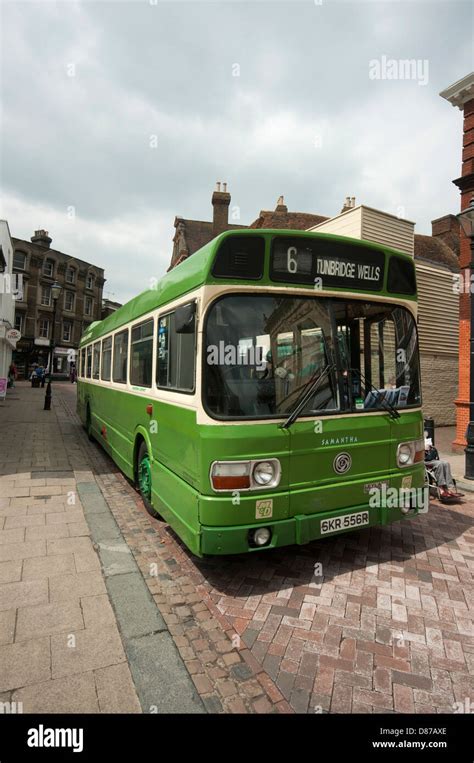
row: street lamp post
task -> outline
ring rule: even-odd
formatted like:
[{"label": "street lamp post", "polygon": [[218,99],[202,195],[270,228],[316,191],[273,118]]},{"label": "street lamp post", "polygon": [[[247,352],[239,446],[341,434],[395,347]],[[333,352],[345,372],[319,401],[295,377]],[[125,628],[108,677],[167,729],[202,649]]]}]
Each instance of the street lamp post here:
[{"label": "street lamp post", "polygon": [[468,207],[457,216],[465,235],[470,241],[470,250],[471,254],[469,266],[470,273],[470,277],[467,281],[469,285],[470,313],[470,387],[469,410],[469,422],[466,433],[466,437],[467,445],[465,449],[465,479],[474,480],[474,296],[472,292],[473,284],[471,280],[474,274],[474,196],[473,196]]},{"label": "street lamp post", "polygon": [[51,406],[51,399],[52,395],[51,386],[53,370],[54,354],[55,332],[56,316],[57,304],[62,288],[61,284],[56,281],[51,285],[51,292],[53,303],[52,326],[52,330],[48,364],[49,370],[49,374],[48,383],[46,389],[44,405],[44,410],[50,410]]}]

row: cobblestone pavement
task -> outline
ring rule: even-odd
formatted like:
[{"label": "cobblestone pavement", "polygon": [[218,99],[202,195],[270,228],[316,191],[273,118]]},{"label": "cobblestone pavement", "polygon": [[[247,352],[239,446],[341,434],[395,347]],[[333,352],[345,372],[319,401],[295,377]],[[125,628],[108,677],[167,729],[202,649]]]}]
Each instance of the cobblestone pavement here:
[{"label": "cobblestone pavement", "polygon": [[[415,713],[463,711],[474,698],[472,675],[474,648],[472,621],[472,534],[474,494],[466,497],[461,505],[445,507],[433,501],[429,514],[383,528],[373,528],[308,544],[253,555],[200,560],[192,556],[166,524],[149,518],[136,492],[98,445],[89,443],[75,416],[75,387],[57,384],[54,403],[71,430],[66,446],[86,459],[155,600],[208,712],[347,712],[360,713],[383,712]],[[322,564],[323,577],[315,577],[315,564]],[[9,516],[0,508],[0,518]]]}]

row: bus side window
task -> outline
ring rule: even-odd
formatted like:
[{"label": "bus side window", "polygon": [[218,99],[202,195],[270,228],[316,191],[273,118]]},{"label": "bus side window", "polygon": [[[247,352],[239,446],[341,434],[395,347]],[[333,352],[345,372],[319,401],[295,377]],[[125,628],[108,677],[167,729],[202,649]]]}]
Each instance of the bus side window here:
[{"label": "bus side window", "polygon": [[195,363],[196,350],[195,345],[195,329],[190,333],[177,333],[175,329],[175,313],[173,312],[161,317],[158,322],[157,387],[173,389],[179,391],[190,392],[194,391]]},{"label": "bus side window", "polygon": [[153,319],[132,328],[131,341],[130,376],[130,384],[145,387],[151,387],[152,383],[153,331]]},{"label": "bus side window", "polygon": [[92,378],[97,380],[99,379],[100,361],[100,342],[96,342],[93,346],[93,367]]},{"label": "bus side window", "polygon": [[92,364],[92,345],[89,345],[86,349],[86,372],[85,374],[86,378],[91,378]]},{"label": "bus side window", "polygon": [[105,381],[110,381],[111,377],[111,369],[112,347],[112,337],[108,337],[102,341],[102,354],[101,375],[101,379]]},{"label": "bus side window", "polygon": [[113,364],[113,381],[120,383],[127,383],[128,349],[128,329],[114,335]]}]

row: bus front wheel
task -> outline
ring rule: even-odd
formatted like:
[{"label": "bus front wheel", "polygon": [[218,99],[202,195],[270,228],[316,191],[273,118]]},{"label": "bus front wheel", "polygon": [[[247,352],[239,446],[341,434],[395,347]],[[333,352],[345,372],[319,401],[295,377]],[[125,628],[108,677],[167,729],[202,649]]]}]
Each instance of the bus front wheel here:
[{"label": "bus front wheel", "polygon": [[137,486],[146,509],[151,516],[159,519],[160,515],[156,512],[151,503],[152,497],[152,493],[151,489],[152,485],[151,462],[150,456],[147,449],[146,443],[142,441],[139,449],[137,463]]}]

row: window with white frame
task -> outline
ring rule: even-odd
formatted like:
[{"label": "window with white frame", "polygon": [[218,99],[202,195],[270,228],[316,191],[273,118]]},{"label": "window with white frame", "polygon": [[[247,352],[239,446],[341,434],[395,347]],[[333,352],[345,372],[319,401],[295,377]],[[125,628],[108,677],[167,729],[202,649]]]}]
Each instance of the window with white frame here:
[{"label": "window with white frame", "polygon": [[51,306],[52,299],[51,294],[51,288],[48,286],[43,286],[42,288],[41,299],[41,305],[46,306]]},{"label": "window with white frame", "polygon": [[108,337],[102,341],[102,355],[101,376],[102,380],[110,381],[111,377],[112,344],[112,337]]},{"label": "window with white frame", "polygon": [[75,269],[71,267],[67,267],[66,272],[65,278],[66,282],[70,284],[74,284],[75,282]]},{"label": "window with white frame", "polygon": [[64,305],[64,309],[67,311],[72,311],[74,310],[75,302],[75,295],[73,292],[65,290]]},{"label": "window with white frame", "polygon": [[91,297],[86,297],[85,302],[85,314],[91,316],[93,311],[93,301]]},{"label": "window with white frame", "polygon": [[50,259],[46,259],[43,264],[43,273],[44,275],[49,277],[53,277],[54,273],[54,261]]},{"label": "window with white frame", "polygon": [[63,324],[63,341],[66,342],[71,342],[72,340],[72,329],[73,325],[71,321],[64,321]]},{"label": "window with white frame", "polygon": [[92,289],[94,284],[94,277],[93,275],[89,273],[86,278],[86,288],[88,289]]},{"label": "window with white frame", "polygon": [[93,346],[93,360],[92,379],[99,379],[100,369],[100,357],[101,343],[96,341]]},{"label": "window with white frame", "polygon": [[24,314],[16,312],[18,313],[15,313],[15,320],[14,325],[15,329],[21,333],[23,333],[23,315]]},{"label": "window with white frame", "polygon": [[40,319],[39,322],[39,336],[43,338],[49,338],[50,323],[48,319]]},{"label": "window with white frame", "polygon": [[15,251],[13,257],[13,268],[21,270],[25,270],[26,266],[26,254],[23,252],[19,252]]}]

